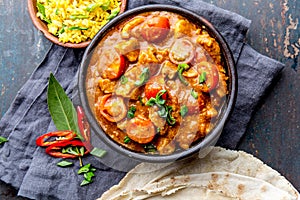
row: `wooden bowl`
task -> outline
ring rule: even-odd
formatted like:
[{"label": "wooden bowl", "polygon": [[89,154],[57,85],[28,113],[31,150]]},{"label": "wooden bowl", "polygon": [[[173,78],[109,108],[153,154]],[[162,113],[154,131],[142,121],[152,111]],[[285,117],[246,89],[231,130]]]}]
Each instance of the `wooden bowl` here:
[{"label": "wooden bowl", "polygon": [[[35,0],[28,0],[28,9],[30,17],[31,18],[33,23],[37,29],[41,31],[47,39],[56,44],[64,47],[73,48],[84,48],[88,46],[91,41],[91,40],[86,41],[79,43],[69,43],[71,42],[64,43],[59,41],[58,37],[55,36],[48,31],[48,29],[47,24],[38,17],[36,16],[37,12],[37,8],[36,5],[37,1]],[[121,0],[121,6],[119,14],[124,12],[126,8],[127,0]]]}]

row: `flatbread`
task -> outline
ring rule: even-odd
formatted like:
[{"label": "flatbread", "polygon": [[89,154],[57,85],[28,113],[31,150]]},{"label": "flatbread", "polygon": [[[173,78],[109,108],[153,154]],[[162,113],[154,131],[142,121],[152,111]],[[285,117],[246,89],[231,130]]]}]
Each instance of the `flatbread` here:
[{"label": "flatbread", "polygon": [[282,200],[293,199],[293,197],[285,191],[281,190],[267,182],[262,180],[246,176],[236,174],[220,172],[208,172],[210,173],[195,174],[176,176],[162,179],[158,181],[145,185],[144,187],[137,190],[131,190],[125,193],[123,193],[116,199],[150,199],[148,200],[157,199],[162,199],[160,198],[177,200],[184,198],[189,200],[194,199],[210,199],[213,197],[219,199],[258,199],[275,199]]},{"label": "flatbread", "polygon": [[[141,163],[132,170],[122,179],[118,185],[114,186],[109,190],[103,194],[99,200],[104,199],[129,199],[159,198],[170,190],[161,190],[161,192],[156,192],[154,196],[149,195],[150,187],[158,187],[154,184],[165,184],[167,180],[182,179],[182,177],[189,177],[187,183],[190,186],[183,185],[176,187],[170,195],[165,195],[165,198],[176,198],[187,193],[196,194],[197,192],[201,194],[201,199],[218,199],[219,197],[225,199],[278,199],[299,199],[299,194],[289,181],[282,176],[276,171],[271,168],[258,159],[249,154],[242,151],[237,151],[229,150],[219,147],[212,147],[204,158],[195,157],[171,163],[165,164]],[[240,187],[240,181],[244,181],[243,184],[244,191],[239,195],[227,193],[221,189],[225,184],[225,182],[219,183],[217,187],[210,187],[209,182],[203,183],[199,177],[206,177],[207,181],[212,174],[216,174],[220,178],[225,181],[224,177],[228,177],[232,180],[226,183],[236,190]],[[266,195],[272,194],[271,198],[265,198],[261,196],[261,198],[243,198],[242,194],[246,196],[251,192],[247,193],[249,187],[252,187],[252,194],[261,195]],[[195,182],[199,181],[198,185],[193,187],[191,181]],[[137,198],[131,195],[139,195]],[[267,192],[260,192],[265,190]]]}]

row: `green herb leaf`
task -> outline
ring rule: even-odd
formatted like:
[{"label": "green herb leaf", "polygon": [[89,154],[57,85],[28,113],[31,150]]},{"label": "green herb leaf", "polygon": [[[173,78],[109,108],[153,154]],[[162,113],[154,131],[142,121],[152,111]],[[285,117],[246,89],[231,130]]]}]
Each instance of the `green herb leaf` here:
[{"label": "green herb leaf", "polygon": [[157,150],[156,146],[152,144],[146,144],[148,145],[144,145],[144,150],[147,152],[156,152]]},{"label": "green herb leaf", "polygon": [[188,64],[184,63],[180,63],[179,65],[178,63],[178,68],[185,70],[189,69],[190,67]]},{"label": "green herb leaf", "polygon": [[83,140],[83,138],[80,133],[79,130],[77,123],[77,114],[73,104],[71,100],[69,99],[64,90],[57,80],[55,78],[51,72],[48,85],[47,97],[48,107],[50,114],[57,129],[58,130],[70,130],[75,132],[79,138],[79,139]]},{"label": "green herb leaf", "polygon": [[84,173],[84,176],[85,180],[89,181],[87,182],[92,182],[92,177],[96,176],[93,174],[95,173],[90,171],[86,173]]},{"label": "green herb leaf", "polygon": [[71,26],[73,27],[69,27],[68,30],[88,30],[88,28],[75,26]]},{"label": "green herb leaf", "polygon": [[88,12],[92,12],[93,11],[100,6],[100,4],[94,3],[90,4],[89,4],[86,9]]},{"label": "green herb leaf", "polygon": [[58,35],[59,35],[65,32],[65,27],[67,26],[63,25],[62,24],[62,28],[58,31]]},{"label": "green herb leaf", "polygon": [[90,170],[91,172],[95,172],[96,170],[96,168],[91,167]]},{"label": "green herb leaf", "polygon": [[206,80],[206,72],[202,72],[199,77],[199,84],[201,84],[205,82]]},{"label": "green herb leaf", "polygon": [[132,140],[127,136],[125,136],[124,139],[124,143],[127,144]]},{"label": "green herb leaf", "polygon": [[91,163],[87,164],[82,167],[78,170],[78,174],[80,174],[88,172],[90,170],[91,164],[89,164]]},{"label": "green herb leaf", "polygon": [[44,16],[46,16],[45,12],[45,8],[44,5],[38,2],[37,3],[38,12],[42,14]]},{"label": "green herb leaf", "polygon": [[94,174],[94,173],[96,170],[95,168],[91,167],[91,164],[88,164],[82,167],[78,170],[78,174],[82,174],[83,173],[85,179],[84,179],[80,185],[81,186],[83,186],[93,182],[92,179],[92,177],[96,176]]},{"label": "green herb leaf", "polygon": [[105,150],[95,147],[94,147],[90,153],[92,155],[96,156],[100,158],[104,156],[107,152]]},{"label": "green herb leaf", "polygon": [[67,153],[67,149],[66,148],[62,148],[62,153]]},{"label": "green herb leaf", "polygon": [[183,118],[188,112],[188,107],[185,105],[183,105],[180,109],[180,114]]},{"label": "green herb leaf", "polygon": [[91,4],[87,6],[86,11],[91,12],[98,8],[98,7],[102,7],[100,8],[105,11],[108,10],[109,7],[111,2],[109,1],[111,0],[107,0],[107,1],[101,4],[99,3],[91,3]]},{"label": "green herb leaf", "polygon": [[127,116],[127,117],[131,119],[134,118],[134,115],[136,111],[136,107],[132,106],[128,109]]},{"label": "green herb leaf", "polygon": [[167,100],[162,99],[162,95],[166,93],[166,90],[160,90],[156,95],[156,103],[159,105],[164,105],[166,101]]},{"label": "green herb leaf", "polygon": [[161,106],[165,104],[166,100],[165,100],[161,98],[156,98],[156,104]]},{"label": "green herb leaf", "polygon": [[51,19],[50,21],[46,16],[45,8],[43,4],[37,2],[37,6],[38,12],[43,16],[40,18],[49,24],[51,23]]},{"label": "green herb leaf", "polygon": [[173,109],[171,106],[165,105],[166,101],[167,100],[162,99],[162,95],[167,92],[165,91],[167,90],[162,90],[157,93],[156,98],[151,97],[146,103],[145,105],[148,106],[152,106],[156,105],[161,109],[158,111],[158,115],[163,118],[167,118],[166,119],[169,125],[174,125],[176,122],[175,118],[173,118],[171,113]]},{"label": "green herb leaf", "polygon": [[191,95],[196,99],[198,99],[198,93],[193,89],[192,88]]},{"label": "green herb leaf", "polygon": [[141,96],[138,96],[138,99],[141,105],[144,105],[144,103]]},{"label": "green herb leaf", "polygon": [[167,118],[168,114],[168,109],[167,111],[166,107],[162,106],[160,110],[157,112],[159,116],[163,118]]},{"label": "green herb leaf", "polygon": [[84,156],[85,148],[84,147],[80,147],[79,151],[81,156]]},{"label": "green herb leaf", "polygon": [[81,19],[87,19],[90,17],[86,15],[70,15],[70,17],[68,17],[72,20]]},{"label": "green herb leaf", "polygon": [[93,181],[88,181],[85,179],[81,182],[80,186],[84,186],[89,184]]},{"label": "green herb leaf", "polygon": [[118,7],[112,10],[111,13],[107,18],[107,20],[111,20],[112,19],[118,15],[120,11],[120,6],[118,6]]},{"label": "green herb leaf", "polygon": [[111,2],[112,1],[108,0],[102,4],[101,7],[105,12],[109,7]]},{"label": "green herb leaf", "polygon": [[154,106],[156,103],[156,99],[152,97],[144,104],[147,106]]},{"label": "green herb leaf", "polygon": [[4,137],[0,136],[0,144],[4,143],[8,141],[9,140]]},{"label": "green herb leaf", "polygon": [[67,147],[67,148],[62,150],[62,153],[67,153],[72,154],[77,156],[81,154],[80,153],[77,147]]},{"label": "green herb leaf", "polygon": [[127,83],[128,82],[128,78],[124,75],[122,75],[120,79],[121,79],[121,84],[123,84],[123,85]]},{"label": "green herb leaf", "polygon": [[187,70],[190,66],[189,65],[185,63],[180,63],[182,64],[178,64],[177,72],[178,76],[178,77],[183,84],[187,86],[189,84],[186,80],[182,75],[183,71]]},{"label": "green herb leaf", "polygon": [[63,160],[63,161],[58,162],[57,165],[57,166],[62,167],[68,167],[73,165],[73,163],[68,161]]},{"label": "green herb leaf", "polygon": [[139,78],[141,79],[137,81],[136,80],[135,85],[140,86],[147,82],[148,78],[149,80],[150,74],[149,70],[148,68],[144,68],[142,71],[142,72]]},{"label": "green herb leaf", "polygon": [[156,97],[155,98],[151,97],[146,103],[146,106],[154,106],[155,104],[159,106],[160,107],[165,104],[166,100],[163,99],[162,96],[165,92],[166,94],[166,90],[160,90],[156,95]]},{"label": "green herb leaf", "polygon": [[167,123],[170,125],[174,125],[176,122],[175,118],[173,117],[171,113],[172,113],[173,109],[173,107],[171,106],[167,106],[168,114],[167,119]]}]

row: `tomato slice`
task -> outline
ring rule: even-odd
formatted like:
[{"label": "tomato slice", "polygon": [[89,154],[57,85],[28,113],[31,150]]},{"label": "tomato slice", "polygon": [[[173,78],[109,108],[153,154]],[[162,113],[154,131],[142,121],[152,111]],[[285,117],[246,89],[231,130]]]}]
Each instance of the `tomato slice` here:
[{"label": "tomato slice", "polygon": [[108,63],[105,69],[102,73],[102,77],[108,79],[112,80],[115,79],[119,78],[125,71],[125,69],[127,65],[127,61],[124,55],[117,55],[111,60],[113,60],[110,64],[108,60]]},{"label": "tomato slice", "polygon": [[195,55],[195,50],[194,46],[188,39],[182,38],[181,39],[177,39],[173,44],[170,50],[169,57],[172,63],[179,64],[186,63],[186,64],[190,63],[193,59]]},{"label": "tomato slice", "polygon": [[141,28],[141,34],[144,39],[150,42],[159,42],[166,38],[170,30],[170,25],[169,20],[167,17],[159,16],[157,17],[152,18],[148,20],[147,20]]},{"label": "tomato slice", "polygon": [[[42,135],[37,138],[36,141],[37,146],[41,146],[44,147],[52,145],[62,141],[69,141],[75,138],[76,137],[76,133],[72,131],[64,130],[66,131],[60,131],[50,132]],[[58,140],[46,141],[50,138],[59,138]]]},{"label": "tomato slice", "polygon": [[[146,83],[145,88],[145,95],[148,100],[153,97],[154,98],[155,98],[158,92],[162,90],[165,90],[165,84],[163,76],[154,76]],[[167,93],[165,93],[162,95],[162,99],[166,100],[167,98]]]},{"label": "tomato slice", "polygon": [[109,121],[113,122],[117,122],[122,120],[122,119],[126,117],[127,111],[127,110],[126,106],[122,97],[113,95],[112,94],[108,94],[99,98],[97,103],[96,106],[99,110],[102,115],[103,116]]},{"label": "tomato slice", "polygon": [[217,84],[218,86],[219,79],[219,75],[217,67],[214,64],[204,61],[201,62],[195,65],[195,67],[199,73],[199,83],[203,92],[209,92],[216,88]]},{"label": "tomato slice", "polygon": [[155,136],[155,128],[153,124],[150,120],[143,119],[136,117],[135,117],[128,122],[126,129],[127,134],[130,139],[141,144],[145,144],[151,142]]}]

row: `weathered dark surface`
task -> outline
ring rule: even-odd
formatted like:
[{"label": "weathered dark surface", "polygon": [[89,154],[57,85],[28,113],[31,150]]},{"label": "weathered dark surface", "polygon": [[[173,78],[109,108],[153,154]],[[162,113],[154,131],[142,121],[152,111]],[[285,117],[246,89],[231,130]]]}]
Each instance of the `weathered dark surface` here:
[{"label": "weathered dark surface", "polygon": [[[300,64],[300,31],[299,27],[300,17],[300,0],[203,0],[234,12],[235,12],[253,21],[247,36],[247,42],[260,53],[280,61],[286,64],[281,76],[276,85],[268,95],[261,103],[259,108],[251,122],[246,135],[239,146],[239,148],[256,156],[283,175],[300,191],[300,94],[300,76],[298,71]],[[0,47],[1,51],[0,56],[0,118],[4,115],[17,92],[43,58],[50,44],[33,26],[28,16],[27,9],[27,1],[13,0],[0,0],[0,28],[1,32],[0,37]],[[0,183],[0,199],[25,199],[20,197],[16,197],[16,191],[12,188],[1,182]]]},{"label": "weathered dark surface", "polygon": [[278,171],[288,179],[300,191],[300,83],[299,85],[300,77],[298,70],[300,65],[300,30],[299,26],[300,18],[300,0],[238,0],[209,1],[205,0],[221,7],[235,12],[247,18],[253,20],[247,36],[248,43],[255,49],[261,53],[282,62],[286,65],[281,77],[273,89],[263,101],[260,106],[251,122],[246,135],[239,146],[239,148],[256,156],[262,160],[267,164]]}]

